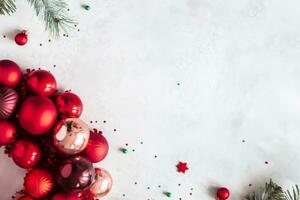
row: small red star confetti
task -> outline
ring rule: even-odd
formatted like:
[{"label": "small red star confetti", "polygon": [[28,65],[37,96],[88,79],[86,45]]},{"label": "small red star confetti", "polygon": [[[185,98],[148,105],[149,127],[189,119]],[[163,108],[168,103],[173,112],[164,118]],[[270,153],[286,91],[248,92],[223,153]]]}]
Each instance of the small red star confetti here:
[{"label": "small red star confetti", "polygon": [[180,161],[176,166],[177,167],[177,171],[180,173],[181,171],[181,173],[185,173],[187,169],[188,170],[190,168],[187,167],[187,163],[183,162]]}]

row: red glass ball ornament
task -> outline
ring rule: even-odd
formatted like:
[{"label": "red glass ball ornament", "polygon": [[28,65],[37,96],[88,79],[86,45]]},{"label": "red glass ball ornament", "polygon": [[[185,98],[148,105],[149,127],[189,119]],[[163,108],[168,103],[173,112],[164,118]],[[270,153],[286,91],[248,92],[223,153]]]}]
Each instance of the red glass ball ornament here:
[{"label": "red glass ball ornament", "polygon": [[90,187],[94,180],[94,169],[92,163],[86,159],[80,156],[75,156],[63,161],[58,167],[56,173],[56,179],[60,186],[65,190],[74,192],[79,190],[83,190],[89,187]]},{"label": "red glass ball ornament", "polygon": [[18,45],[22,46],[26,44],[28,40],[28,33],[25,31],[23,31],[19,33],[15,36],[15,41]]},{"label": "red glass ball ornament", "polygon": [[24,100],[23,104],[21,105],[18,117],[19,122],[22,127],[23,128],[28,132],[34,135],[38,135],[43,134],[50,130],[54,124],[57,118],[57,113],[56,108],[52,101],[45,97],[41,96],[31,96]]},{"label": "red glass ball ornament", "polygon": [[18,200],[34,200],[32,197],[28,196],[23,196],[17,199]]},{"label": "red glass ball ornament", "polygon": [[42,152],[39,146],[34,142],[30,140],[26,139],[23,139],[16,142],[12,150],[12,158],[13,160],[19,167],[26,168],[26,169],[34,167],[36,165],[37,165],[41,158],[42,154]]},{"label": "red glass ball ornament", "polygon": [[16,91],[10,88],[6,87],[0,87],[0,119],[6,119],[12,116],[13,113],[16,107],[18,100],[18,95]]},{"label": "red glass ball ornament", "polygon": [[28,40],[28,33],[25,31],[23,31],[19,33],[15,36],[15,41],[18,45],[22,46],[26,44]]},{"label": "red glass ball ornament", "polygon": [[109,147],[108,143],[105,137],[100,133],[96,131],[91,131],[90,133],[90,137],[87,145],[84,151],[83,150],[83,155],[89,159],[92,163],[96,163],[101,161],[105,158],[108,153]]},{"label": "red glass ball ornament", "polygon": [[14,142],[16,137],[16,131],[15,124],[12,123],[12,122],[5,120],[0,120],[0,145],[6,145]]},{"label": "red glass ball ornament", "polygon": [[64,117],[71,118],[79,118],[82,112],[83,108],[82,102],[80,98],[75,94],[70,92],[66,92],[59,94],[57,98],[56,99],[56,105],[58,112],[62,114]]},{"label": "red glass ball ornament", "polygon": [[24,179],[24,188],[26,193],[33,197],[38,199],[45,196],[51,192],[54,186],[54,182],[53,178],[51,174],[48,170],[40,168],[37,168],[33,169],[27,173]]},{"label": "red glass ball ornament", "polygon": [[45,70],[35,70],[37,71],[33,71],[28,77],[27,84],[29,89],[36,94],[44,96],[49,96],[55,93],[57,89],[57,85],[56,80],[53,75],[49,72]]},{"label": "red glass ball ornament", "polygon": [[224,200],[228,199],[230,195],[230,191],[226,188],[224,187],[222,187],[217,190],[217,194],[216,195],[218,200]]},{"label": "red glass ball ornament", "polygon": [[83,198],[76,196],[78,195],[72,194],[58,193],[54,195],[51,199],[52,200],[83,200]]},{"label": "red glass ball ornament", "polygon": [[10,60],[0,60],[0,85],[8,86],[9,87],[13,87],[17,86],[20,81],[22,77],[22,73],[20,67],[14,62]]}]

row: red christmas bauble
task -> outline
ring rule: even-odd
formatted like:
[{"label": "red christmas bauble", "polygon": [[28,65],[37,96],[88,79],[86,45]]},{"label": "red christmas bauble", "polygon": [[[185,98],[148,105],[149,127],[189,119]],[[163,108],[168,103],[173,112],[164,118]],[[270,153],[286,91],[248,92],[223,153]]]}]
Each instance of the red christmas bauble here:
[{"label": "red christmas bauble", "polygon": [[31,96],[24,100],[23,104],[21,106],[18,117],[19,122],[22,127],[28,132],[34,135],[39,135],[45,133],[51,129],[55,122],[57,118],[57,113],[56,108],[52,101],[45,97],[41,96]]},{"label": "red christmas bauble", "polygon": [[6,119],[10,117],[13,113],[17,104],[18,100],[18,95],[16,91],[10,88],[6,87],[0,87],[0,119]]},{"label": "red christmas bauble", "polygon": [[64,190],[69,191],[75,192],[79,190],[83,190],[89,187],[90,187],[94,180],[94,169],[92,163],[90,162],[86,159],[80,156],[75,156],[63,161],[58,167],[56,173],[56,179],[59,184]]},{"label": "red christmas bauble", "polygon": [[8,86],[9,87],[13,87],[17,86],[20,81],[22,77],[22,73],[19,66],[14,62],[10,60],[0,60],[0,85]]},{"label": "red christmas bauble", "polygon": [[22,46],[26,44],[28,40],[28,35],[26,31],[23,31],[19,33],[15,36],[15,41],[18,45]]},{"label": "red christmas bauble", "polygon": [[6,145],[14,142],[16,137],[16,131],[15,124],[12,123],[12,122],[4,120],[0,120],[0,145]]},{"label": "red christmas bauble", "polygon": [[228,199],[230,195],[230,191],[226,188],[224,187],[222,187],[218,189],[217,192],[216,196],[218,200],[224,200]]},{"label": "red christmas bauble", "polygon": [[16,142],[11,152],[13,161],[20,167],[28,169],[29,168],[31,168],[38,164],[39,160],[40,161],[42,154],[42,152],[39,146],[34,142],[30,140],[24,139],[23,139]]},{"label": "red christmas bauble", "polygon": [[56,92],[57,88],[56,80],[55,79],[53,75],[49,72],[45,70],[36,70],[31,73],[28,78],[27,83],[29,89],[36,94],[44,96],[49,96]]},{"label": "red christmas bauble", "polygon": [[38,199],[50,193],[52,190],[54,186],[54,182],[53,178],[51,174],[48,170],[40,168],[36,168],[34,169],[33,169],[29,172],[26,175],[24,179],[24,184],[25,192],[31,196]]},{"label": "red christmas bauble", "polygon": [[90,137],[87,145],[84,151],[83,150],[83,155],[89,159],[92,163],[96,163],[101,161],[105,158],[108,153],[109,148],[108,143],[105,137],[100,133],[96,131],[91,131],[90,133]]},{"label": "red christmas bauble", "polygon": [[71,118],[76,118],[80,117],[81,113],[82,113],[83,107],[81,100],[76,94],[69,92],[65,92],[60,94],[59,94],[57,98],[56,99],[56,105],[58,112],[62,114],[64,117]]},{"label": "red christmas bauble", "polygon": [[23,196],[17,199],[18,200],[34,200],[32,197],[28,196]]},{"label": "red christmas bauble", "polygon": [[52,200],[83,200],[82,198],[77,196],[76,194],[68,194],[62,193],[58,193],[54,195],[51,199]]}]

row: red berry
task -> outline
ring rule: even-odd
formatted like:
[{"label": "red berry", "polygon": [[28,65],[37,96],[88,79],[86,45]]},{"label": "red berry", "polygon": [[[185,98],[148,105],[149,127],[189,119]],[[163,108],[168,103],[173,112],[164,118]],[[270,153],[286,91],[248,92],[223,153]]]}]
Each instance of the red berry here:
[{"label": "red berry", "polygon": [[228,199],[230,195],[230,191],[226,188],[224,187],[222,187],[217,190],[217,195],[216,195],[218,200],[224,200]]},{"label": "red berry", "polygon": [[18,33],[15,37],[15,41],[18,45],[22,46],[26,44],[28,40],[28,36],[26,32],[24,31],[20,33]]}]

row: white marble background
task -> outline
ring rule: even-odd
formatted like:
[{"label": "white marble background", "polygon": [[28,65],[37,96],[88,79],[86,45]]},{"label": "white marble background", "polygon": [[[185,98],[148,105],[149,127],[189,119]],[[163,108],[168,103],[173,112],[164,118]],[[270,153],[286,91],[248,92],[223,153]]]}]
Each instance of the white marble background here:
[{"label": "white marble background", "polygon": [[[173,193],[172,199],[194,200],[214,198],[210,193],[212,186],[225,186],[231,189],[232,195],[231,200],[238,200],[249,191],[272,178],[287,187],[300,182],[299,166],[300,110],[300,0],[294,0],[131,0],[103,0],[69,1],[71,13],[79,22],[80,33],[76,29],[68,36],[48,42],[49,36],[43,30],[43,25],[35,16],[26,1],[18,0],[18,12],[10,17],[0,16],[0,34],[9,38],[0,38],[0,58],[13,59],[23,67],[41,67],[51,70],[56,77],[61,88],[71,89],[83,98],[84,104],[84,113],[82,118],[87,121],[99,121],[92,125],[103,130],[110,143],[110,153],[106,160],[98,164],[111,172],[114,178],[114,189],[105,200],[167,200],[162,191],[169,191]],[[7,200],[14,191],[22,187],[23,170],[17,168],[5,155],[1,155],[0,170],[0,192],[1,200]],[[29,43],[23,47],[19,47],[10,39],[18,29],[29,29]],[[188,162],[190,169],[185,175],[177,173],[175,166],[179,160]],[[124,155],[118,149],[125,146],[125,142],[129,144],[130,153]],[[92,8],[89,12],[81,8],[82,3],[88,3]],[[191,188],[195,188],[190,196]]]}]

